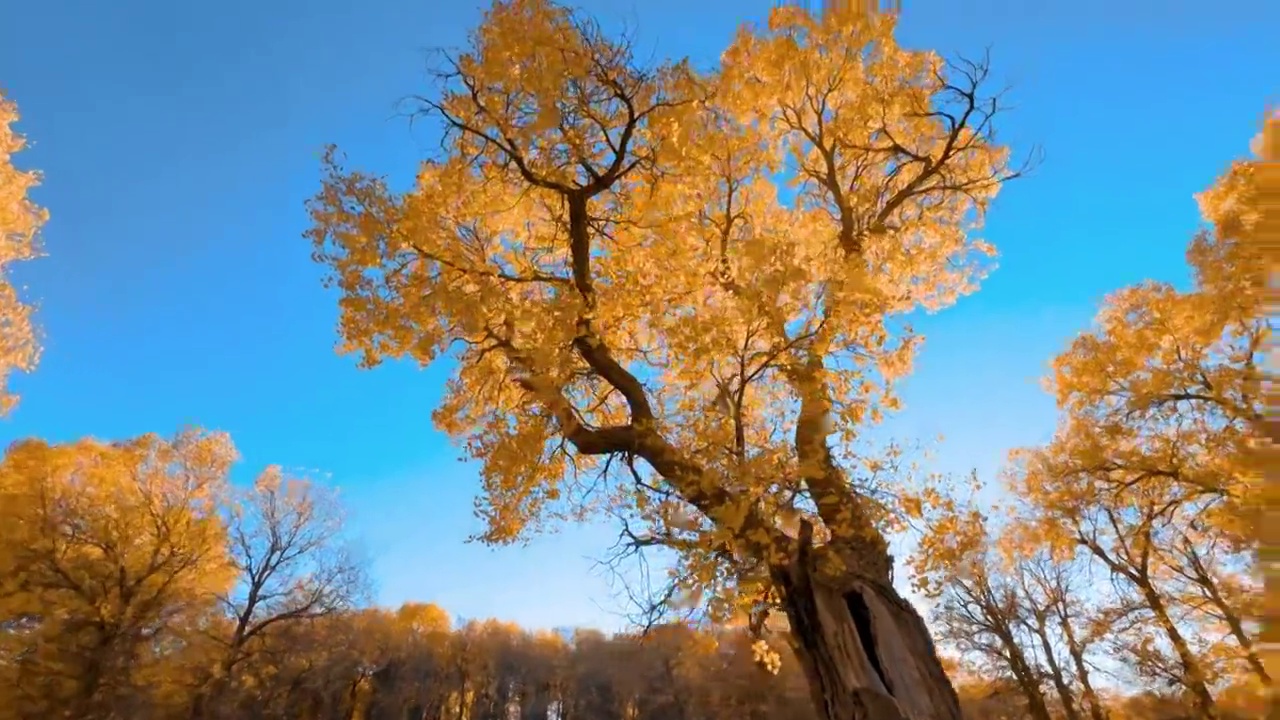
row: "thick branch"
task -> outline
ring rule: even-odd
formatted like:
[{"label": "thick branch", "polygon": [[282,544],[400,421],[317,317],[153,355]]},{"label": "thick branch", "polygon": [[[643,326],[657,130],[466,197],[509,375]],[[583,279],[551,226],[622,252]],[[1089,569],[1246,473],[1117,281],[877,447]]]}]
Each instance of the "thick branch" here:
[{"label": "thick branch", "polygon": [[[688,458],[657,432],[649,413],[649,423],[632,422],[626,425],[591,428],[584,423],[561,387],[531,366],[523,354],[506,339],[493,337],[494,346],[524,373],[516,381],[553,415],[562,436],[579,452],[585,455],[631,454],[644,460],[688,502],[718,525],[726,525],[727,517],[739,499],[729,492],[720,478]],[[789,542],[756,507],[748,509],[740,526],[732,529],[739,532],[748,546],[764,560],[786,551]],[[620,383],[634,382],[646,409],[649,403],[637,379],[613,360],[604,345],[589,346],[602,367],[609,368],[611,362],[620,373]]]}]

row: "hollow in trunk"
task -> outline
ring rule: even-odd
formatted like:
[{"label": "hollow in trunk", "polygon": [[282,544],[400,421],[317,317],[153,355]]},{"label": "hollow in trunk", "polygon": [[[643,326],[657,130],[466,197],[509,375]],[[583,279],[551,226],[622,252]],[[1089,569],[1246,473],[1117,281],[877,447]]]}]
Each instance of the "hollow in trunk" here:
[{"label": "hollow in trunk", "polygon": [[[887,572],[871,574],[849,569],[835,577],[817,574],[809,552],[810,538],[801,538],[801,553],[786,565],[774,568],[772,577],[781,594],[791,629],[792,644],[806,676],[817,711],[824,720],[962,720],[958,697],[945,673],[928,630],[920,614],[893,587]],[[887,557],[873,564],[887,569]]]}]

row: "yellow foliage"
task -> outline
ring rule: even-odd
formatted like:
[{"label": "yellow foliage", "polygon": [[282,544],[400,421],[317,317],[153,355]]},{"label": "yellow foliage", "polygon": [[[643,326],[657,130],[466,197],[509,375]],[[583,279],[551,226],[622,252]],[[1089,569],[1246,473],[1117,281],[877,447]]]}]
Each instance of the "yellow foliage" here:
[{"label": "yellow foliage", "polygon": [[32,202],[28,196],[32,188],[39,184],[39,174],[34,171],[20,171],[12,163],[12,157],[25,147],[25,139],[10,127],[19,120],[17,105],[0,92],[0,415],[7,413],[18,400],[8,389],[8,375],[13,369],[30,373],[39,359],[39,349],[32,320],[32,307],[24,303],[8,277],[11,263],[33,259],[39,255],[38,232],[48,218],[48,212]]},{"label": "yellow foliage", "polygon": [[[817,537],[879,544],[876,509],[853,498],[827,437],[851,448],[864,427],[897,407],[893,384],[909,371],[920,338],[891,319],[919,308],[940,309],[975,288],[994,249],[971,234],[1010,170],[1007,150],[989,140],[988,109],[977,96],[984,68],[949,65],[931,53],[899,48],[891,16],[831,12],[818,17],[790,5],[776,8],[766,27],[742,28],[713,73],[700,73],[683,61],[641,68],[624,42],[606,37],[593,23],[548,0],[510,0],[494,3],[463,54],[442,61],[442,95],[423,99],[422,112],[443,122],[446,155],[422,164],[412,190],[393,194],[380,179],[343,168],[331,151],[323,187],[310,205],[314,254],[339,292],[341,351],[357,354],[363,367],[402,357],[427,365],[448,352],[458,361],[434,420],[482,464],[479,506],[489,542],[515,542],[543,525],[600,505],[634,516],[653,531],[648,538],[684,553],[690,579],[710,602],[735,585],[768,582],[744,567],[745,557],[776,562],[787,533],[773,520],[812,506]],[[606,469],[602,456],[611,456],[605,484],[584,479]]]},{"label": "yellow foliage", "polygon": [[435,604],[427,603],[410,602],[403,605],[396,611],[396,622],[416,633],[423,634],[435,632],[448,632],[451,628],[452,622],[447,611]]},{"label": "yellow foliage", "polygon": [[[1206,717],[1216,703],[1213,688],[1235,677],[1270,683],[1248,624],[1259,604],[1256,570],[1257,520],[1251,512],[1262,484],[1249,456],[1263,412],[1261,354],[1271,331],[1263,302],[1259,258],[1247,240],[1257,221],[1252,165],[1237,161],[1198,200],[1208,227],[1194,237],[1185,255],[1195,278],[1189,290],[1150,280],[1108,296],[1092,330],[1077,337],[1055,361],[1051,384],[1063,416],[1057,434],[1046,447],[1015,452],[1010,487],[1023,502],[1024,522],[1008,540],[1007,557],[1020,545],[1041,546],[1058,565],[1069,565],[1079,547],[1123,591],[1090,619],[1085,636],[1108,637],[1142,677],[1168,677]],[[1142,701],[1165,702],[1163,695]]]},{"label": "yellow foliage", "polygon": [[1241,236],[1251,228],[1251,166],[1237,162],[1212,188],[1199,196],[1203,213],[1214,226],[1194,238],[1186,255],[1195,275],[1195,287],[1183,292],[1166,283],[1146,282],[1109,296],[1091,333],[1082,334],[1056,362],[1052,385],[1066,419],[1054,444],[1028,467],[1024,488],[1043,506],[1063,508],[1089,505],[1101,495],[1149,490],[1170,501],[1194,505],[1203,517],[1247,546],[1255,536],[1245,509],[1251,505],[1260,483],[1246,461],[1255,423],[1262,415],[1259,360],[1270,333],[1256,277],[1258,258]]},{"label": "yellow foliage", "polygon": [[0,674],[18,673],[23,691],[16,704],[32,712],[65,710],[76,716],[92,716],[92,710],[145,682],[165,648],[180,642],[184,624],[198,622],[211,608],[216,593],[225,591],[233,579],[224,529],[216,511],[234,450],[225,436],[191,431],[167,440],[151,434],[113,445],[88,439],[56,446],[30,439],[13,445],[0,462],[0,618],[19,618],[23,630],[0,637],[0,655],[14,661],[0,663]]}]

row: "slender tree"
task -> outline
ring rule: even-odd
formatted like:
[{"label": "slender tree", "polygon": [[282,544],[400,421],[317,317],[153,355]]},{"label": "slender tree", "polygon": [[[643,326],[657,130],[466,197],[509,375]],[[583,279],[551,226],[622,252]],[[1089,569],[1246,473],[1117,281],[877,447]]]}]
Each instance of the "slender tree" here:
[{"label": "slender tree", "polygon": [[234,670],[264,644],[266,637],[282,626],[323,618],[352,607],[364,590],[364,574],[343,534],[342,509],[333,493],[306,480],[287,477],[274,466],[260,475],[251,487],[232,493],[224,507],[231,557],[237,572],[237,582],[218,599],[229,621],[215,636],[221,647],[208,678],[194,699],[192,715],[197,718],[218,717],[219,697],[234,680]]}]

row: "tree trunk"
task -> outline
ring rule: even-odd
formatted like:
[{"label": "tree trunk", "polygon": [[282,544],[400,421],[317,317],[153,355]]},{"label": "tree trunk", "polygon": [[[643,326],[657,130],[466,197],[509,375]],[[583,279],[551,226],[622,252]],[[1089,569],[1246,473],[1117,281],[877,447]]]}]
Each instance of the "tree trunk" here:
[{"label": "tree trunk", "polygon": [[1015,684],[1022,693],[1027,705],[1027,712],[1032,720],[1052,720],[1052,716],[1049,711],[1047,701],[1033,670],[1022,649],[1011,637],[1006,635],[1000,639],[1005,645],[1010,670],[1014,677]]},{"label": "tree trunk", "polygon": [[226,662],[222,662],[214,669],[213,674],[205,679],[193,694],[190,704],[190,720],[210,720],[220,717],[222,713],[219,703],[223,698],[229,685],[231,668]]},{"label": "tree trunk", "polygon": [[1077,679],[1082,689],[1082,695],[1088,707],[1091,720],[1105,720],[1108,716],[1092,686],[1090,675],[1084,656],[1084,649],[1077,639],[1070,619],[1064,608],[1058,615],[1060,626],[1066,641],[1068,651],[1072,659]]},{"label": "tree trunk", "polygon": [[1047,623],[1047,613],[1040,611],[1035,614],[1035,624],[1034,631],[1041,643],[1045,661],[1048,668],[1051,680],[1057,693],[1067,720],[1080,720],[1074,695],[1067,682],[1057,658],[1056,652],[1048,632]]},{"label": "tree trunk", "polygon": [[1165,632],[1180,659],[1184,673],[1183,684],[1195,700],[1199,716],[1207,720],[1215,720],[1218,716],[1217,707],[1199,660],[1170,616],[1163,600],[1147,577],[1134,578],[1157,622]]},{"label": "tree trunk", "polygon": [[[962,720],[957,696],[943,669],[927,627],[915,609],[894,590],[886,571],[870,577],[853,569],[843,571],[843,577],[821,577],[813,569],[810,532],[802,531],[799,554],[790,563],[773,568],[773,579],[781,594],[791,628],[791,640],[806,677],[818,714],[825,720]],[[877,567],[888,568],[887,557],[874,559]]]}]

